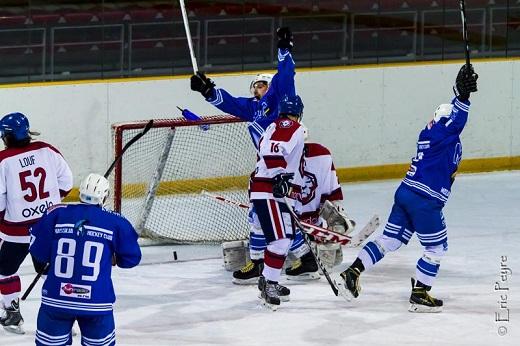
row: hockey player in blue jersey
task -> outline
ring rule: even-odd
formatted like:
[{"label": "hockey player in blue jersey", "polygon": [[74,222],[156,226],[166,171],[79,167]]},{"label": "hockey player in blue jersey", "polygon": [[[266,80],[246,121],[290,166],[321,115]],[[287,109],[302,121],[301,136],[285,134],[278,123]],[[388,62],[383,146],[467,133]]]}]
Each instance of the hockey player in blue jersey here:
[{"label": "hockey player in blue jersey", "polygon": [[462,147],[460,137],[468,118],[470,93],[477,91],[477,74],[475,74],[471,65],[465,65],[459,70],[453,90],[456,96],[450,104],[440,105],[435,112],[434,117],[420,133],[417,143],[417,156],[413,158],[409,169],[394,196],[394,204],[383,234],[365,245],[352,265],[335,280],[338,288],[348,300],[350,296],[358,297],[360,290],[359,277],[362,272],[371,268],[384,257],[387,252],[395,251],[408,243],[413,233],[417,233],[418,238],[424,249],[423,255],[417,262],[415,279],[411,278],[412,286],[409,312],[438,312],[442,310],[443,301],[432,297],[429,293],[439,270],[441,259],[448,249],[447,230],[442,210],[450,194],[455,175],[462,156]]},{"label": "hockey player in blue jersey", "polygon": [[120,268],[132,268],[140,263],[141,253],[137,240],[138,236],[132,225],[121,215],[104,209],[102,206],[109,192],[109,182],[104,177],[97,174],[90,174],[80,185],[80,204],[60,204],[52,207],[40,221],[32,227],[30,251],[37,261],[49,264],[47,276],[42,289],[42,301],[37,320],[36,345],[51,345],[55,346],[71,344],[71,331],[74,321],[78,321],[82,339],[81,344],[90,346],[115,345],[115,328],[113,310],[115,295],[111,277],[113,260]]},{"label": "hockey player in blue jersey", "polygon": [[[258,74],[250,85],[250,90],[254,97],[234,97],[224,90],[219,88],[215,88],[215,84],[200,71],[191,77],[191,89],[200,92],[208,102],[224,112],[238,117],[248,122],[248,129],[255,148],[258,149],[258,142],[265,130],[279,116],[278,105],[287,96],[295,96],[294,70],[295,64],[291,54],[293,46],[293,35],[288,27],[277,29],[278,43],[278,71],[274,76],[267,74]],[[252,208],[248,216],[251,227],[249,247],[252,261],[247,263],[243,268],[233,273],[233,282],[237,284],[256,284],[262,270],[264,251],[267,245],[255,211]],[[305,264],[298,269],[298,274],[305,275],[312,273],[317,275],[318,267],[308,247],[304,241],[301,233],[298,229],[290,251]]]}]

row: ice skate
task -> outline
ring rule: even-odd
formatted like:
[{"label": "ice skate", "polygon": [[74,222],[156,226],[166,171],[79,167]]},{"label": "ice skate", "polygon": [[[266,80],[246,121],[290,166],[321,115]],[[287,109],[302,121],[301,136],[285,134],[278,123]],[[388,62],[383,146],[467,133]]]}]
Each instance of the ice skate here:
[{"label": "ice skate", "polygon": [[318,266],[311,252],[309,252],[301,257],[294,262],[291,268],[287,268],[285,272],[288,280],[302,281],[319,279],[320,277],[318,270]]},{"label": "ice skate", "polygon": [[22,326],[24,322],[20,312],[19,305],[19,299],[12,301],[10,306],[4,308],[4,314],[0,319],[0,323],[6,331],[17,334],[26,334]]},{"label": "ice skate", "polygon": [[277,286],[281,286],[276,282],[271,281],[264,279],[266,277],[260,276],[258,283],[258,289],[260,290],[259,297],[262,301],[262,305],[271,310],[276,311],[281,302],[278,292]]},{"label": "ice skate", "polygon": [[233,276],[232,283],[240,285],[252,285],[257,284],[259,278],[263,269],[263,260],[254,260],[247,263],[244,267],[239,270],[233,272]]},{"label": "ice skate", "polygon": [[412,292],[409,300],[410,304],[409,311],[411,312],[424,313],[436,313],[442,311],[443,301],[430,296],[428,292],[431,287],[425,286],[420,286],[416,285],[416,281],[412,277],[411,281],[412,287]]},{"label": "ice skate", "polygon": [[350,267],[340,274],[339,278],[334,279],[334,282],[340,294],[349,302],[352,298],[357,298],[361,290],[361,287],[359,283],[359,278],[361,273],[359,269]]}]

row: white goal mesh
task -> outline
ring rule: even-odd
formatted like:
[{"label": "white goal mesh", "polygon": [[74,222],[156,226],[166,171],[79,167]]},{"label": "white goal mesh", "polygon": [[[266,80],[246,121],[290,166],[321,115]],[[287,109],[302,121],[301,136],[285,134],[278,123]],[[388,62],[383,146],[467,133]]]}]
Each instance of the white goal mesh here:
[{"label": "white goal mesh", "polygon": [[[128,148],[114,171],[114,209],[121,212],[137,229],[141,236],[173,243],[215,243],[231,240],[246,239],[249,232],[247,221],[247,210],[219,202],[212,198],[201,194],[202,189],[248,204],[247,187],[249,176],[255,166],[256,155],[245,124],[235,117],[221,116],[218,117],[206,117],[200,122],[193,122],[182,119],[166,119],[154,120],[154,124],[148,133]],[[147,121],[117,124],[112,125],[114,144],[114,155],[118,156],[125,144],[143,129]],[[200,125],[210,125],[207,128]]]}]

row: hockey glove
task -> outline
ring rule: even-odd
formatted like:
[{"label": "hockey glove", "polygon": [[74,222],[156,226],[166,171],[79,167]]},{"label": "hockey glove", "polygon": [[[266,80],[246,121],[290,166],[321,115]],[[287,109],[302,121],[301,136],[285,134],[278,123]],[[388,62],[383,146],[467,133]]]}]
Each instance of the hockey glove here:
[{"label": "hockey glove", "polygon": [[474,71],[472,65],[463,65],[459,71],[457,76],[455,85],[453,89],[456,96],[460,101],[465,101],[469,99],[470,93],[477,91],[477,83],[478,75]]},{"label": "hockey glove", "polygon": [[291,52],[294,45],[293,40],[293,35],[291,31],[288,27],[277,28],[277,35],[279,40],[277,46],[277,47],[281,49],[287,49]]},{"label": "hockey glove", "polygon": [[274,177],[273,190],[273,196],[276,198],[282,198],[288,196],[290,191],[290,180],[292,180],[294,176],[294,173],[282,173]]},{"label": "hockey glove", "polygon": [[206,99],[210,96],[211,96],[213,89],[214,91],[215,84],[212,80],[205,76],[206,75],[202,72],[198,71],[196,74],[192,75],[191,80],[191,88],[193,91],[197,91],[201,93]]}]

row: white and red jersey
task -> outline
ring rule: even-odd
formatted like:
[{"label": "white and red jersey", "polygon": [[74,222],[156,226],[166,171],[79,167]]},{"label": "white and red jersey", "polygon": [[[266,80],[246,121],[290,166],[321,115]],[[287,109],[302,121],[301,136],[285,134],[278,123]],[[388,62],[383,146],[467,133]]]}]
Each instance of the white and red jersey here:
[{"label": "white and red jersey", "polygon": [[71,170],[59,151],[49,144],[39,141],[35,141],[24,147],[18,148],[10,148],[0,151],[0,239],[18,243],[28,243],[30,238],[28,230],[39,218],[43,216],[48,207],[60,203],[62,198],[72,189],[73,178]]},{"label": "white and red jersey", "polygon": [[342,190],[337,177],[330,151],[321,144],[313,143],[305,143],[303,173],[303,182],[299,199],[296,205],[296,209],[302,220],[317,225],[321,224],[319,217],[320,209],[322,205],[326,200],[333,201],[339,201],[343,200]]},{"label": "white and red jersey", "polygon": [[279,174],[284,173],[294,173],[294,177],[291,182],[294,192],[298,193],[301,187],[302,179],[300,168],[302,164],[302,160],[304,144],[304,129],[299,123],[284,117],[276,120],[268,127],[260,139],[256,167],[254,172],[251,177],[250,190],[250,200],[269,199],[274,199],[272,194],[273,182],[273,178]]}]

